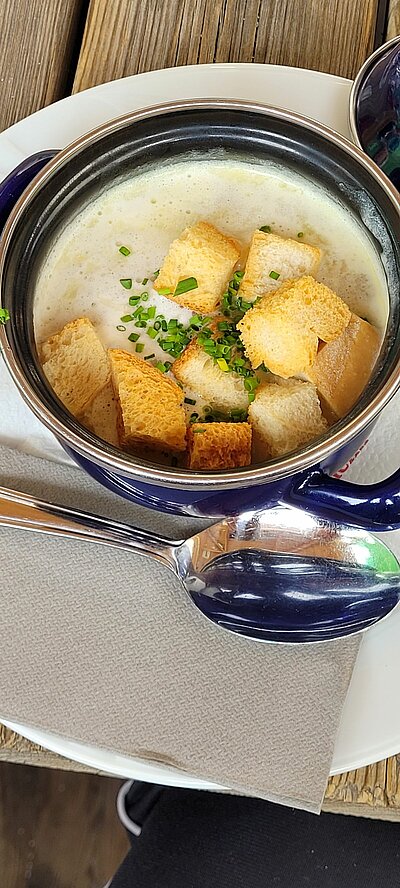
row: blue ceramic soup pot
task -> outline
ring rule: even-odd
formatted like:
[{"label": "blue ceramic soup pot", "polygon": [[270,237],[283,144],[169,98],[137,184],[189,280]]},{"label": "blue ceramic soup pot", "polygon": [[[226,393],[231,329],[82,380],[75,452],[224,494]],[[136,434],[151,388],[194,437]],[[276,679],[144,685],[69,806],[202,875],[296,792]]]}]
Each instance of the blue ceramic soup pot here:
[{"label": "blue ceramic soup pot", "polygon": [[[4,182],[0,189],[0,212],[4,227],[0,248],[1,304],[10,312],[10,319],[0,330],[2,353],[12,376],[26,402],[81,467],[114,493],[160,511],[208,517],[231,515],[253,508],[266,508],[282,501],[322,516],[381,530],[400,526],[400,470],[378,485],[355,485],[332,476],[372,433],[374,421],[400,384],[399,278],[400,274],[400,229],[399,194],[375,164],[355,146],[329,129],[292,113],[241,101],[180,101],[132,113],[103,125],[60,152],[32,157]],[[69,414],[54,394],[42,372],[34,340],[33,303],[37,271],[58,232],[95,194],[122,179],[200,151],[203,156],[218,149],[237,159],[274,162],[309,179],[338,201],[368,232],[387,275],[389,316],[381,352],[370,382],[352,411],[319,439],[300,450],[268,462],[228,471],[199,472],[154,464],[122,452],[95,437]]]},{"label": "blue ceramic soup pot", "polygon": [[355,143],[367,153],[400,190],[400,37],[399,35],[377,49],[365,62],[355,80],[351,91],[349,112],[351,132]]}]

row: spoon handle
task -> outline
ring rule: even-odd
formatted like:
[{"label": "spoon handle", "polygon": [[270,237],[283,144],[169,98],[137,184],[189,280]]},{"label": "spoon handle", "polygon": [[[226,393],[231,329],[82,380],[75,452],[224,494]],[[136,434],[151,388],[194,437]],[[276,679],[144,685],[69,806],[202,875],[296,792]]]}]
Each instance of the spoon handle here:
[{"label": "spoon handle", "polygon": [[180,545],[180,541],[172,541],[152,533],[102,517],[59,505],[45,502],[26,494],[0,487],[0,525],[83,540],[106,544],[116,548],[126,549],[155,558],[175,571],[175,562],[172,551]]}]

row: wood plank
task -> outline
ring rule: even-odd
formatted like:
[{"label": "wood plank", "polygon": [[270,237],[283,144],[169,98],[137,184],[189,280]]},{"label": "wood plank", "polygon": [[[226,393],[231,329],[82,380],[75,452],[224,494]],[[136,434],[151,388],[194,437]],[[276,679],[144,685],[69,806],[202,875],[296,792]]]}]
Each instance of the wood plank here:
[{"label": "wood plank", "polygon": [[71,75],[71,67],[75,61],[75,40],[79,30],[81,13],[85,5],[83,0],[1,0],[0,60],[0,131],[25,116],[66,95],[69,90]]},{"label": "wood plank", "polygon": [[338,812],[364,815],[382,819],[400,820],[400,754],[374,764],[330,778],[327,788],[324,805],[324,810]]},{"label": "wood plank", "polygon": [[[390,820],[400,821],[400,754],[370,766],[332,777],[328,781],[323,810],[335,813],[344,813]],[[0,725],[0,760],[25,763],[66,770],[96,772],[88,767],[62,757],[30,742]]]},{"label": "wood plank", "polygon": [[36,744],[30,742],[30,741],[0,724],[0,765],[4,762],[27,765],[31,765],[62,770],[69,770],[97,774],[98,771],[83,764],[74,762]]},{"label": "wood plank", "polygon": [[102,82],[140,72],[178,65],[214,62],[267,62],[312,68],[352,78],[367,56],[372,51],[379,0],[364,0],[360,3],[349,0],[302,0],[219,0],[132,0],[128,3],[123,0],[91,0],[74,85],[75,92]]},{"label": "wood plank", "polygon": [[387,29],[386,39],[388,40],[400,35],[400,0],[389,0],[389,9]]},{"label": "wood plank", "polygon": [[129,847],[126,835],[118,820],[115,808],[115,798],[121,782],[110,778],[32,768],[0,763],[0,852],[2,888],[21,888],[28,885],[44,888],[66,888],[73,885],[82,888],[100,888],[115,872]]}]

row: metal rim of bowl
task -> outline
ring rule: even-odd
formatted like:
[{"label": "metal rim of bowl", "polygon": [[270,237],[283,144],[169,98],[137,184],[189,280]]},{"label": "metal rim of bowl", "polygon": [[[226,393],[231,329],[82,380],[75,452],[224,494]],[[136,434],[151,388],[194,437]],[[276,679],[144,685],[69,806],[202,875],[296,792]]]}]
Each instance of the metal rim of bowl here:
[{"label": "metal rim of bowl", "polygon": [[[91,444],[63,424],[43,403],[31,386],[18,363],[7,340],[6,325],[0,327],[0,346],[9,371],[20,393],[33,412],[56,437],[68,443],[69,447],[85,458],[113,473],[119,473],[124,478],[163,487],[177,485],[186,490],[207,490],[232,489],[266,483],[298,473],[321,462],[343,447],[364,430],[390,400],[400,385],[400,361],[395,367],[388,378],[369,404],[342,428],[322,441],[309,445],[307,449],[268,463],[234,470],[209,473],[154,465],[138,460],[115,449],[112,454],[99,444]],[[78,153],[81,149],[129,123],[171,112],[190,110],[196,108],[213,109],[224,108],[249,111],[303,126],[311,132],[324,136],[329,142],[357,160],[378,183],[400,215],[400,195],[390,181],[366,154],[345,137],[314,120],[293,112],[258,103],[232,99],[196,99],[162,103],[123,115],[103,124],[80,137],[58,153],[33,180],[16,204],[7,222],[0,240],[0,295],[6,255],[15,227],[30,201],[56,169]]]},{"label": "metal rim of bowl", "polygon": [[400,44],[400,34],[380,46],[367,58],[358,73],[352,85],[349,97],[349,124],[352,137],[358,148],[364,150],[358,134],[356,106],[360,88],[370,70],[379,59],[396,44]]}]

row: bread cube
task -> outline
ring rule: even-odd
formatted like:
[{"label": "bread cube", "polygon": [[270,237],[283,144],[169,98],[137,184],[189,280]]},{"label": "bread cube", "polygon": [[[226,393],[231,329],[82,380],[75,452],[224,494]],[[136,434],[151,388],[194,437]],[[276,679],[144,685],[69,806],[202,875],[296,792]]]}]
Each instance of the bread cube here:
[{"label": "bread cube", "polygon": [[64,326],[62,330],[43,343],[40,348],[43,370],[50,384],[59,398],[68,410],[76,417],[80,417],[86,406],[109,382],[110,372],[106,353],[96,333],[94,326],[88,318],[79,318]]},{"label": "bread cube", "polygon": [[158,450],[184,451],[186,447],[186,431],[185,414],[183,406],[183,392],[172,380],[166,377],[157,369],[135,355],[118,349],[108,349],[113,387],[118,407],[118,436],[121,447],[130,450],[137,444],[145,444]]},{"label": "bread cube", "polygon": [[277,285],[277,278],[281,284],[286,280],[300,277],[304,275],[314,275],[317,270],[321,256],[321,251],[317,248],[301,241],[283,237],[258,230],[253,235],[245,269],[245,273],[240,285],[239,294],[245,300],[250,302],[275,290]]},{"label": "bread cube", "polygon": [[253,367],[257,368],[262,362],[273,373],[284,378],[288,378],[307,372],[314,362],[317,354],[319,339],[330,341],[340,336],[350,320],[351,312],[345,303],[329,288],[308,276],[295,281],[288,281],[273,293],[264,297],[246,313],[238,325],[247,355]]},{"label": "bread cube", "polygon": [[253,459],[258,462],[278,457],[295,450],[323,434],[328,429],[328,424],[322,413],[316,389],[313,384],[295,379],[290,379],[283,383],[262,383],[256,391],[255,398],[249,407],[249,419],[253,432]]},{"label": "bread cube", "polygon": [[370,377],[380,349],[381,337],[377,329],[353,313],[349,324],[338,338],[320,346],[314,363],[307,373],[307,378],[316,386],[325,416],[331,423],[346,415],[359,398]]},{"label": "bread cube", "polygon": [[247,410],[248,404],[248,394],[245,388],[243,377],[233,372],[224,372],[218,365],[194,339],[186,348],[180,357],[173,364],[172,371],[176,378],[185,386],[205,400],[212,408],[228,414],[233,410]]},{"label": "bread cube", "polygon": [[95,395],[91,402],[87,404],[79,419],[87,428],[100,438],[117,447],[119,444],[117,425],[118,412],[111,379],[102,390]]},{"label": "bread cube", "polygon": [[251,426],[247,423],[211,422],[209,423],[196,423],[189,427],[188,432],[189,468],[195,470],[227,469],[246,466],[251,463]]},{"label": "bread cube", "polygon": [[[153,286],[156,290],[181,305],[198,312],[207,313],[215,311],[240,256],[240,250],[236,241],[222,233],[210,223],[201,221],[187,229],[172,243]],[[180,295],[174,295],[178,282],[195,277],[198,287]]]}]

